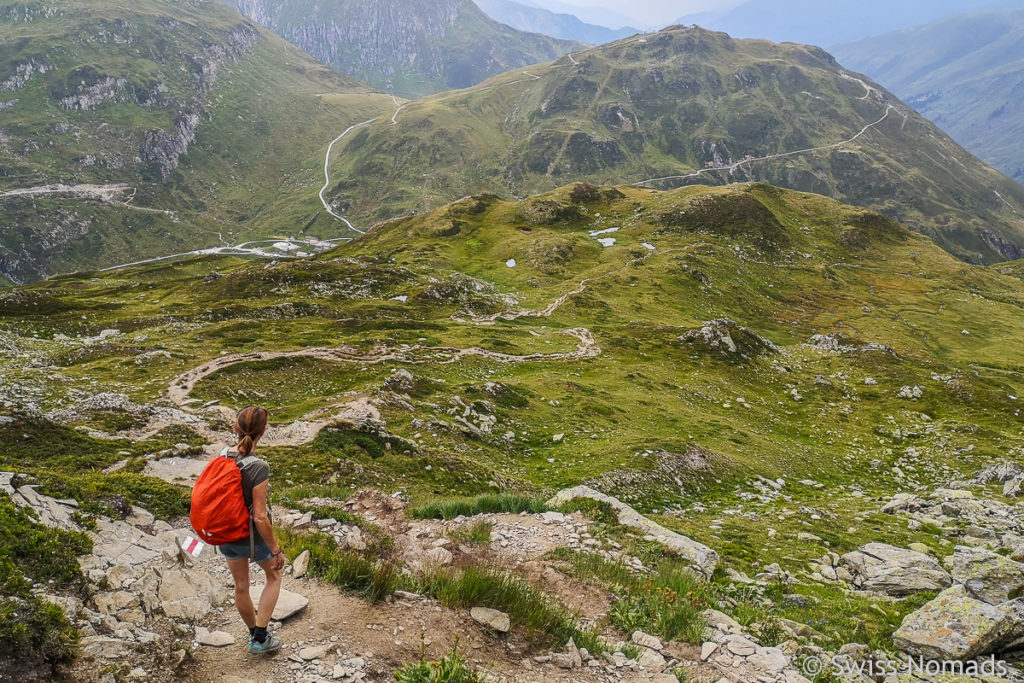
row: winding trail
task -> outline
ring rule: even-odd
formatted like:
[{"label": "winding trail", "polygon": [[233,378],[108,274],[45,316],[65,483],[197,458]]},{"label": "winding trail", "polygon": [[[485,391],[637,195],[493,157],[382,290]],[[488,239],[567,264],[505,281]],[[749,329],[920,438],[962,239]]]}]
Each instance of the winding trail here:
[{"label": "winding trail", "polygon": [[378,120],[378,117],[353,125],[348,128],[340,135],[330,142],[325,156],[324,169],[325,182],[318,195],[325,210],[332,216],[337,219],[342,221],[353,231],[361,234],[365,234],[365,232],[354,227],[348,219],[334,212],[324,196],[325,191],[329,188],[330,182],[329,169],[330,161],[334,146],[354,130],[371,124]]},{"label": "winding trail", "polygon": [[[415,345],[392,351],[384,347],[367,354],[348,346],[311,348],[289,351],[251,352],[228,355],[215,358],[174,378],[168,387],[167,396],[178,408],[190,415],[196,415],[188,406],[193,400],[188,397],[198,382],[214,373],[236,364],[260,362],[284,358],[310,358],[323,361],[357,363],[372,365],[393,362],[415,365],[430,363],[441,365],[453,364],[469,357],[480,357],[502,363],[568,360],[580,360],[599,356],[602,351],[588,328],[565,329],[561,333],[578,339],[577,348],[571,351],[550,353],[510,354],[474,347],[462,349],[451,347],[432,347]],[[310,442],[322,428],[339,420],[353,420],[363,417],[380,419],[379,411],[364,397],[340,405],[343,409],[340,413],[331,414],[332,408],[321,409],[287,426],[275,427],[275,437],[271,445],[296,445]],[[234,412],[225,406],[213,406],[227,421],[233,418]],[[205,424],[200,430],[207,437],[215,433]],[[147,428],[147,434],[166,426],[158,423]]]},{"label": "winding trail", "polygon": [[688,174],[667,176],[640,181],[631,184],[635,186],[640,186],[658,182],[673,180],[683,180],[696,177],[706,173],[712,173],[724,171],[730,172],[747,164],[769,161],[776,159],[834,149],[847,145],[857,140],[870,130],[883,122],[896,108],[892,105],[887,105],[886,111],[881,118],[865,126],[856,134],[850,138],[834,144],[770,155],[762,157],[745,159],[728,165],[705,168]]},{"label": "winding trail", "polygon": [[[23,197],[32,197],[52,195],[66,195],[74,199],[85,200],[93,200],[138,211],[163,214],[174,217],[176,212],[166,210],[136,206],[130,203],[138,190],[125,183],[103,185],[91,184],[80,184],[70,185],[57,183],[52,184],[16,189],[0,192],[0,199]],[[125,194],[131,192],[127,198],[122,198]]]}]

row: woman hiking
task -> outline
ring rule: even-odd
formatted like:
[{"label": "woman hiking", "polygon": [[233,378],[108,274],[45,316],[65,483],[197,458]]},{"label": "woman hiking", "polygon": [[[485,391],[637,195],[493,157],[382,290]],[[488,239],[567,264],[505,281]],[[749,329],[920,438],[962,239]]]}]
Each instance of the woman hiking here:
[{"label": "woman hiking", "polygon": [[[280,593],[285,558],[273,532],[268,494],[270,472],[268,464],[254,455],[255,448],[267,429],[268,415],[266,409],[259,407],[247,407],[238,414],[233,430],[240,439],[234,449],[226,448],[221,455],[236,459],[241,472],[243,495],[253,521],[252,537],[218,547],[225,557],[234,582],[236,608],[251,633],[247,651],[254,654],[271,654],[281,649],[281,642],[268,632],[268,626]],[[266,583],[256,611],[250,596],[249,567],[250,559],[256,562],[266,574]]]}]

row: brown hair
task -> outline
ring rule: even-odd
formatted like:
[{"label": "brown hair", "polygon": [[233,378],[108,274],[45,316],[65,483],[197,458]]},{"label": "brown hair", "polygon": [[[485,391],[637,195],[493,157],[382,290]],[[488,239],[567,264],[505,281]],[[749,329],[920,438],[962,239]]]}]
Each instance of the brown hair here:
[{"label": "brown hair", "polygon": [[256,440],[265,432],[268,420],[268,411],[261,407],[248,407],[239,412],[234,427],[234,432],[241,438],[235,449],[243,456],[248,456],[253,452]]}]

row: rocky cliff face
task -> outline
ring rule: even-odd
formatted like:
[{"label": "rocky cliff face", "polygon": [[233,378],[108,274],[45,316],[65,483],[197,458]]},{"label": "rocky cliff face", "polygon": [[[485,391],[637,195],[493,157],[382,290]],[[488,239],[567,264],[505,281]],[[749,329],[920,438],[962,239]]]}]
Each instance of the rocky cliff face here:
[{"label": "rocky cliff face", "polygon": [[400,94],[411,96],[470,86],[487,77],[509,69],[552,59],[576,48],[580,44],[514,30],[489,19],[469,0],[346,0],[330,3],[319,0],[227,0],[245,15],[277,33],[324,63]]}]

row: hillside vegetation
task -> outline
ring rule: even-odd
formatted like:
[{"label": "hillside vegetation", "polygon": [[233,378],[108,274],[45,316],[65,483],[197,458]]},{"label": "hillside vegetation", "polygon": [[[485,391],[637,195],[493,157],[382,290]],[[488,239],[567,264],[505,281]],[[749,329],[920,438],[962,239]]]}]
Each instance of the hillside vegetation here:
[{"label": "hillside vegetation", "polygon": [[[903,619],[935,595],[927,586],[898,587],[899,601],[822,577],[822,557],[881,541],[943,557],[958,543],[998,544],[1020,538],[977,526],[1012,522],[979,518],[1004,495],[976,484],[983,501],[969,491],[947,492],[999,459],[1019,460],[1022,446],[1018,397],[1024,386],[1016,340],[1024,333],[1022,266],[970,266],[883,216],[814,195],[754,183],[667,191],[576,184],[518,202],[482,194],[381,226],[365,237],[311,259],[268,266],[222,256],[60,277],[0,294],[0,467],[40,486],[40,493],[81,502],[80,520],[142,506],[169,520],[184,510],[185,490],[154,477],[179,481],[225,438],[232,411],[251,403],[269,406],[272,424],[260,451],[274,470],[274,501],[296,520],[309,510],[331,528],[366,533],[359,550],[342,549],[329,534],[283,530],[290,557],[309,549],[311,573],[330,585],[374,600],[397,588],[417,591],[452,611],[482,605],[510,612],[525,652],[559,646],[571,637],[596,654],[606,647],[550,594],[539,592],[526,568],[496,569],[471,548],[501,548],[491,532],[543,517],[549,493],[581,483],[630,503],[650,518],[711,548],[722,561],[705,583],[683,568],[687,558],[620,526],[608,505],[569,500],[553,519],[594,536],[542,556],[563,578],[606,595],[596,627],[628,635],[634,628],[700,645],[710,604],[728,612],[768,647],[794,639],[786,659],[858,642],[878,652],[894,652],[893,634]],[[376,506],[372,525],[341,503],[368,486],[411,499],[413,519],[450,519],[459,565],[425,572],[397,564],[395,535],[418,536],[403,520]],[[36,656],[60,661],[74,651],[75,637],[58,613],[35,600],[39,621],[20,636]],[[878,510],[898,492],[928,496],[933,489],[947,512],[924,523]],[[337,613],[311,608],[327,634],[337,632]],[[212,676],[218,661],[200,651],[196,667]],[[500,642],[475,654],[485,661],[506,656]],[[626,565],[602,559],[600,548],[617,548]],[[287,639],[314,637],[304,618]],[[448,648],[447,632],[436,631],[434,648]],[[24,527],[29,522],[0,506],[0,512]],[[401,674],[428,675],[430,663]],[[294,590],[326,590],[292,580]]]},{"label": "hillside vegetation", "polygon": [[[28,281],[55,272],[122,263],[204,247],[215,247],[259,236],[300,234],[304,226],[266,214],[267,203],[283,187],[305,192],[313,203],[327,142],[347,127],[390,109],[393,101],[359,81],[335,73],[217,1],[140,0],[129,5],[108,0],[21,2],[0,1],[0,276],[0,280]],[[322,238],[339,234],[332,225]]]},{"label": "hillside vegetation", "polygon": [[419,100],[402,107],[393,120],[365,127],[348,138],[337,156],[328,198],[366,225],[408,211],[422,211],[470,193],[486,191],[506,196],[525,196],[575,179],[599,183],[643,182],[653,187],[755,180],[826,195],[877,211],[929,236],[958,257],[978,263],[1019,258],[1024,244],[1024,188],[974,158],[935,127],[876,84],[846,71],[821,49],[790,44],[734,40],[721,33],[677,27],[656,34],[631,38],[495,78],[477,88]]}]

